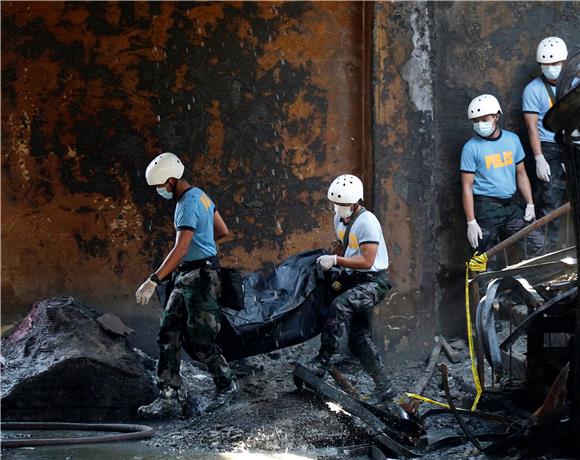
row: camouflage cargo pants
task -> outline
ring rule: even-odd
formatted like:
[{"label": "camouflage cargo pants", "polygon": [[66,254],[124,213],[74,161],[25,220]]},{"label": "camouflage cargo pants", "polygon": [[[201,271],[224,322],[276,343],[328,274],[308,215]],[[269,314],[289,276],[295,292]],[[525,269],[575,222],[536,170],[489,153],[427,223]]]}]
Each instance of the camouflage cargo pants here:
[{"label": "camouflage cargo pants", "polygon": [[[557,144],[542,142],[542,150],[545,157],[549,164],[551,173],[549,182],[545,182],[538,179],[534,196],[538,218],[545,216],[562,205],[566,200],[566,174],[562,166],[561,147]],[[547,236],[546,247],[548,252],[557,249],[559,241],[560,227],[560,223],[561,219],[555,219],[547,225]]]},{"label": "camouflage cargo pants", "polygon": [[[520,205],[515,203],[511,200],[503,204],[499,202],[480,201],[477,197],[474,204],[475,217],[482,231],[483,238],[480,241],[476,249],[479,253],[483,253],[490,249],[501,241],[516,233],[528,225],[528,222],[524,221],[524,210]],[[544,244],[544,238],[541,230],[535,230],[526,237],[526,251],[528,256],[533,256],[538,255],[542,252]]]},{"label": "camouflage cargo pants", "polygon": [[385,273],[381,276],[365,275],[359,276],[355,275],[345,282],[345,290],[333,300],[330,306],[330,315],[325,321],[321,335],[321,347],[319,357],[329,361],[338,350],[339,340],[342,336],[343,327],[347,330],[349,347],[367,373],[374,379],[382,378],[384,367],[381,357],[373,341],[372,332],[372,322],[373,308],[384,298],[390,287]]},{"label": "camouflage cargo pants", "polygon": [[219,347],[215,341],[221,326],[220,308],[217,302],[220,285],[218,271],[203,268],[177,274],[175,285],[162,315],[161,324],[157,342],[160,348],[160,356],[158,366],[158,378],[160,386],[180,386],[181,382],[180,370],[181,352],[182,347],[193,358],[207,365],[218,388],[225,388],[229,386],[232,378],[230,368]]}]

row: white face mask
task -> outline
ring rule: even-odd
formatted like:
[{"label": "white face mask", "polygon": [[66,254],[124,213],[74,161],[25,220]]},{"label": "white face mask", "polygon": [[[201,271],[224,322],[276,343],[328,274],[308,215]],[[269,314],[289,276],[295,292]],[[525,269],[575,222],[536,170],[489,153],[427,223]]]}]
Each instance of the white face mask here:
[{"label": "white face mask", "polygon": [[168,200],[170,200],[173,198],[173,194],[172,192],[168,192],[165,187],[159,187],[157,188],[156,189],[157,193],[162,197]]},{"label": "white face mask", "polygon": [[557,65],[541,65],[541,68],[544,75],[548,80],[557,80],[560,74],[562,67],[561,63]]},{"label": "white face mask", "polygon": [[350,206],[342,206],[335,204],[334,206],[335,214],[339,216],[341,218],[348,218],[352,215],[353,211]]},{"label": "white face mask", "polygon": [[473,123],[473,128],[475,132],[479,135],[483,137],[487,137],[491,135],[495,130],[494,122],[489,122],[481,121],[483,122]]}]

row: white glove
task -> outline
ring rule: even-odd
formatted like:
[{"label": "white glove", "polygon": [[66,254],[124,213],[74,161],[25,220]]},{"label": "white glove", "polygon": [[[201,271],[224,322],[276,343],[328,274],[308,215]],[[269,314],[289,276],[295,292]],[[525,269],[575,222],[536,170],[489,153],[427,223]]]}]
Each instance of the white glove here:
[{"label": "white glove", "polygon": [[325,271],[330,269],[337,264],[337,255],[323,255],[319,257],[318,256],[317,261]]},{"label": "white glove", "polygon": [[526,204],[524,219],[524,221],[529,222],[535,219],[535,206],[532,204]]},{"label": "white glove", "polygon": [[153,281],[151,279],[147,279],[139,288],[136,292],[136,299],[137,303],[143,305],[147,304],[155,291],[157,284]]},{"label": "white glove", "polygon": [[478,240],[483,238],[482,231],[480,227],[475,219],[471,221],[467,222],[467,238],[471,246],[475,249],[478,245]]},{"label": "white glove", "polygon": [[535,156],[536,166],[536,174],[539,179],[545,182],[549,182],[551,173],[550,167],[548,163],[542,154]]}]

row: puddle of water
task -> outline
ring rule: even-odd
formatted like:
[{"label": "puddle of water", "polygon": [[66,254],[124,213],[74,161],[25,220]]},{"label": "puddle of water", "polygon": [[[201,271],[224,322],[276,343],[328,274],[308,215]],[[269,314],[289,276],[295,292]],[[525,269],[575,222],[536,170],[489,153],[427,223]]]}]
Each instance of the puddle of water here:
[{"label": "puddle of water", "polygon": [[[147,445],[144,441],[131,441],[127,442],[71,446],[47,446],[32,448],[2,449],[2,457],[11,460],[195,460],[199,459],[220,460],[294,460],[316,459],[319,455],[337,455],[337,449],[313,449],[306,452],[294,453],[289,452],[269,453],[247,452],[226,452],[222,453],[198,452],[187,450],[179,450],[168,447],[155,447]],[[46,432],[42,431],[43,437],[47,437]]]},{"label": "puddle of water", "polygon": [[6,459],[17,460],[104,460],[120,460],[124,459],[139,460],[163,460],[168,459],[183,460],[207,458],[211,460],[221,458],[205,454],[188,453],[170,450],[169,448],[157,448],[149,446],[145,442],[132,441],[126,442],[99,444],[92,444],[73,446],[47,446],[32,448],[21,448],[2,451],[2,457]]}]

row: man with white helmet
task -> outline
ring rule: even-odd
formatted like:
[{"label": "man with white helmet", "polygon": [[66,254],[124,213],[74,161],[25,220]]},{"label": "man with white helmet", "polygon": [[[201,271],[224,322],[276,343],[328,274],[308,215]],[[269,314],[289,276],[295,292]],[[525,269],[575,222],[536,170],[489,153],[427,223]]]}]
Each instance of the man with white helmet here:
[{"label": "man with white helmet", "polygon": [[357,356],[366,372],[373,378],[376,387],[374,397],[375,401],[381,403],[395,395],[381,359],[372,337],[372,321],[373,309],[385,296],[390,287],[387,274],[389,262],[388,254],[380,223],[376,217],[362,206],[363,194],[363,185],[360,179],[353,175],[345,174],[336,178],[331,184],[328,191],[328,198],[334,205],[335,214],[334,219],[335,234],[339,244],[335,253],[319,257],[317,261],[324,270],[328,270],[335,266],[343,269],[340,294],[330,304],[330,314],[324,323],[321,338],[321,346],[318,356],[305,366],[318,375],[323,377],[331,366],[331,358],[338,350],[338,344],[344,324],[348,333],[348,341],[350,349]]},{"label": "man with white helmet", "polygon": [[[556,141],[553,133],[544,126],[543,119],[548,110],[554,105],[556,98],[556,86],[562,67],[568,56],[568,51],[565,43],[560,37],[547,37],[538,44],[536,55],[536,61],[541,65],[542,75],[531,81],[524,90],[522,109],[532,151],[534,155],[536,164],[536,174],[539,180],[535,196],[537,204],[538,217],[542,217],[563,204],[566,190],[566,177],[561,158],[561,147]],[[548,224],[548,237],[546,243],[549,250],[556,249],[559,239],[559,218]]]},{"label": "man with white helmet", "polygon": [[181,386],[180,359],[182,343],[193,358],[205,363],[212,374],[216,388],[216,398],[206,410],[210,411],[230,402],[239,389],[227,363],[215,341],[220,328],[220,313],[217,299],[220,286],[216,241],[228,235],[228,230],[214,203],[203,190],[192,186],[183,178],[184,166],[178,157],[172,153],[159,154],[148,166],[145,174],[148,185],[155,187],[161,197],[175,202],[174,224],[177,232],[174,246],[160,266],[139,288],[136,293],[137,303],[144,305],[148,302],[162,280],[174,274],[174,288],[164,309],[157,341],[160,348],[158,371],[159,396],[152,404],[138,408],[139,415],[146,417],[165,417],[182,415],[184,407],[179,390]]},{"label": "man with white helmet", "polygon": [[[520,140],[516,134],[500,128],[499,122],[502,111],[498,101],[493,95],[486,94],[473,98],[468,108],[468,119],[473,122],[473,128],[476,134],[463,147],[460,166],[461,174],[463,207],[467,220],[467,237],[470,245],[480,253],[485,252],[496,244],[525,227],[527,223],[535,219],[535,212],[530,183],[523,163],[525,155]],[[536,230],[527,237],[527,253],[533,255],[540,253],[543,248],[543,234]],[[525,210],[515,198],[517,188],[526,202]]]}]

